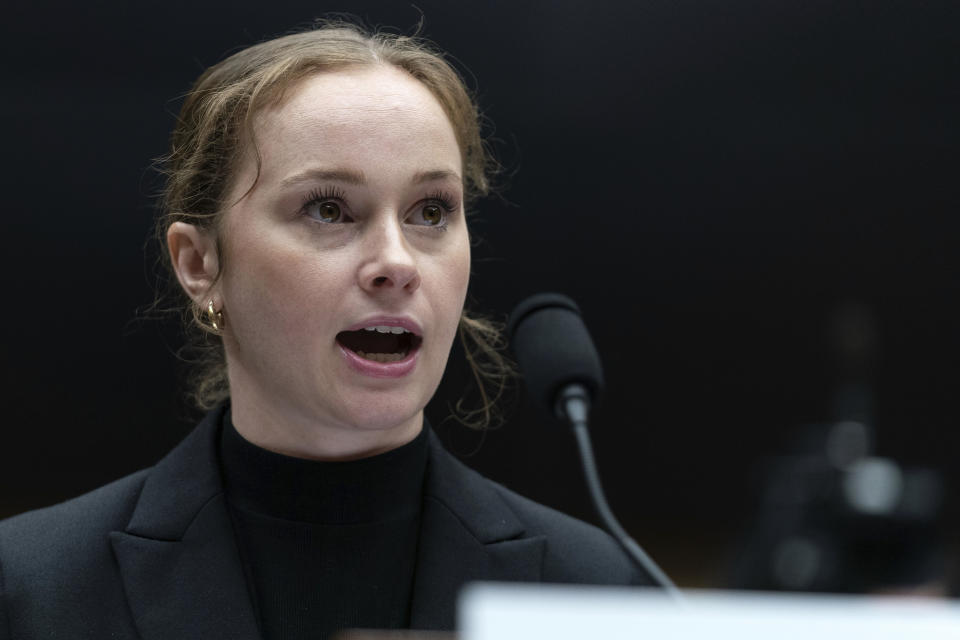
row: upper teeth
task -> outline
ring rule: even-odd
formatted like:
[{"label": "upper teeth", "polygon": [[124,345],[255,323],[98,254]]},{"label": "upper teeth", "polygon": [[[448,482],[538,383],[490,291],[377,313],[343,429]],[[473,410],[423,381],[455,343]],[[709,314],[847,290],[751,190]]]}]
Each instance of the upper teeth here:
[{"label": "upper teeth", "polygon": [[399,334],[407,332],[410,333],[402,327],[394,326],[381,326],[376,326],[364,327],[364,331],[375,331],[381,333],[388,333]]}]

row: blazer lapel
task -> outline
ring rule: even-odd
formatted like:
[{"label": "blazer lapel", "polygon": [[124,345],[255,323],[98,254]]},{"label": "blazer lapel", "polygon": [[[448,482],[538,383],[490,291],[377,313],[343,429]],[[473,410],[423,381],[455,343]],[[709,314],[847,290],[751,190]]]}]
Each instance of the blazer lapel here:
[{"label": "blazer lapel", "polygon": [[[152,469],[146,480],[134,514],[124,531],[111,532],[110,538],[137,628],[145,640],[228,638],[254,640],[259,634],[222,488],[216,450],[223,409],[210,412],[196,429]],[[524,527],[499,496],[493,484],[455,459],[430,431],[430,456],[425,483],[420,539],[411,607],[411,627],[417,629],[452,629],[455,625],[456,601],[460,587],[470,581],[540,581],[545,543],[542,537],[524,537]]]},{"label": "blazer lapel", "polygon": [[139,632],[145,640],[220,638],[256,639],[259,635],[223,492],[216,451],[223,408],[210,413],[184,441],[156,465],[147,478],[132,518],[124,531],[111,532],[110,537],[123,579],[128,601]]},{"label": "blazer lapel", "polygon": [[420,540],[411,611],[411,629],[453,629],[455,625],[456,603],[460,588],[468,581],[516,581],[535,582],[540,580],[545,542],[542,536],[525,538],[522,524],[500,498],[492,483],[458,461],[444,449],[435,435],[430,432],[430,458],[427,472],[421,521]]}]

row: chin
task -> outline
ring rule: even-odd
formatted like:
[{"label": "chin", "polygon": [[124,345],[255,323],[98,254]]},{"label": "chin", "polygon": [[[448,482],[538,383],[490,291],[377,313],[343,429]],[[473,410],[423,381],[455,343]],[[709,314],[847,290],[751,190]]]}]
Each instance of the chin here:
[{"label": "chin", "polygon": [[341,414],[344,422],[361,431],[388,431],[392,429],[405,427],[413,419],[420,415],[426,403],[414,402],[409,393],[396,398],[384,397],[395,394],[376,394],[376,398],[371,398],[369,393],[363,397],[358,398],[348,407],[344,407]]},{"label": "chin", "polygon": [[[422,412],[439,385],[442,369],[437,371],[424,368],[403,380],[365,380],[358,383],[342,380],[334,394],[326,394],[326,399],[337,404],[316,407],[320,415],[327,413],[341,423],[361,431],[389,431],[396,428],[403,429],[408,427],[413,419],[422,419]],[[324,401],[318,396],[319,402]]]}]

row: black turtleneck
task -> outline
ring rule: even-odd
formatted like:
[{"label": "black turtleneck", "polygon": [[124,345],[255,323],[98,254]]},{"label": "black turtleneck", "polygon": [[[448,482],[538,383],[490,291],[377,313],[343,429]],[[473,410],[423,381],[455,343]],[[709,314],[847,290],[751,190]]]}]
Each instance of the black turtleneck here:
[{"label": "black turtleneck", "polygon": [[294,458],[267,451],[245,440],[236,430],[226,412],[221,440],[221,458],[226,494],[263,639],[326,638],[343,628],[404,628],[408,626],[424,475],[428,456],[426,427],[412,442],[377,456],[346,462],[322,462]]}]

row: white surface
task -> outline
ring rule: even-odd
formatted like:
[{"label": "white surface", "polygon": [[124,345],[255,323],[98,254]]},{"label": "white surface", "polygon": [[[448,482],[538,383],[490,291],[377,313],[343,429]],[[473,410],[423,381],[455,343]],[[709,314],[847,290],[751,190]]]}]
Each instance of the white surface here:
[{"label": "white surface", "polygon": [[676,604],[655,590],[642,589],[481,583],[469,586],[461,593],[458,624],[462,640],[527,640],[545,638],[552,640],[693,640],[831,640],[960,639],[960,604],[953,601],[836,596],[776,595],[735,592],[686,592],[684,605]]}]

